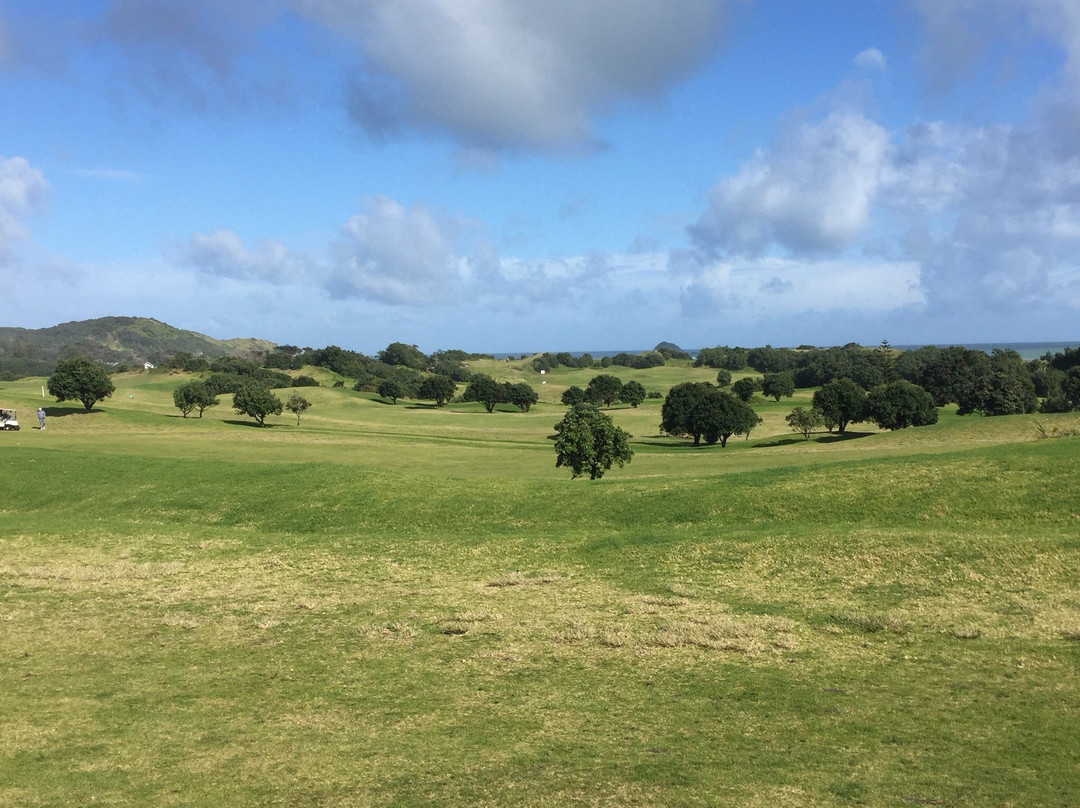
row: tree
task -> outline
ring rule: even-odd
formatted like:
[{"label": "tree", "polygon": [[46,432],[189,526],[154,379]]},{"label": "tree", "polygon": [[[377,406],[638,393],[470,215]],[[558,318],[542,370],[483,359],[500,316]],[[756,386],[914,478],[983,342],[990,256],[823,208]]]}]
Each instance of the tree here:
[{"label": "tree", "polygon": [[390,399],[396,406],[396,400],[404,395],[404,390],[402,386],[398,381],[391,379],[386,379],[379,383],[376,392],[380,397]]},{"label": "tree", "polygon": [[760,377],[745,377],[736,381],[732,384],[731,391],[740,399],[745,402],[749,402],[755,392],[761,389],[761,381]]},{"label": "tree", "polygon": [[938,419],[938,412],[931,394],[919,386],[904,380],[893,382],[877,386],[868,394],[868,417],[882,429],[895,430],[912,426],[921,426],[936,423]]},{"label": "tree", "polygon": [[1073,366],[1065,374],[1060,383],[1060,397],[1066,406],[1068,410],[1075,410],[1080,409],[1080,366]]},{"label": "tree", "polygon": [[478,373],[473,375],[464,393],[464,401],[476,401],[482,403],[488,413],[492,413],[496,405],[502,401],[502,387],[488,375]]},{"label": "tree", "polygon": [[506,402],[518,406],[522,412],[528,412],[532,405],[538,401],[538,395],[532,387],[524,382],[511,383],[507,382],[503,387],[502,399]]},{"label": "tree", "polygon": [[662,406],[662,416],[661,429],[672,436],[692,436],[695,445],[699,445],[702,438],[709,444],[720,442],[723,447],[732,434],[746,434],[761,421],[748,404],[729,393],[718,389],[706,382],[687,382],[672,387]]},{"label": "tree", "polygon": [[192,410],[197,410],[201,419],[205,410],[220,403],[217,396],[204,381],[192,381],[181,385],[174,390],[173,397],[175,406],[180,409],[185,419]]},{"label": "tree", "polygon": [[456,391],[456,384],[450,377],[438,374],[433,374],[424,379],[418,390],[417,397],[424,400],[434,400],[437,406],[441,407],[452,398]]},{"label": "tree", "polygon": [[311,407],[311,403],[305,398],[299,395],[292,395],[285,404],[285,409],[296,415],[297,422],[297,426],[299,426],[301,414]]},{"label": "tree", "polygon": [[260,427],[265,425],[265,418],[269,415],[280,415],[283,410],[283,403],[273,393],[270,388],[261,383],[252,381],[240,386],[233,397],[233,406],[237,413],[254,418]]},{"label": "tree", "polygon": [[974,378],[958,398],[958,414],[967,414],[971,412],[980,412],[984,415],[996,415],[1019,414],[1034,412],[1038,404],[1034,383],[1026,364],[1015,350],[994,349],[982,374]]},{"label": "tree", "polygon": [[796,407],[784,418],[793,431],[799,432],[804,435],[805,440],[809,440],[809,434],[816,428],[824,425],[824,419],[820,411],[812,408],[808,409],[801,407]]},{"label": "tree", "polygon": [[632,380],[623,385],[619,394],[619,399],[635,408],[646,398],[647,393],[645,388],[641,383]]},{"label": "tree", "polygon": [[556,467],[566,466],[571,469],[572,479],[588,472],[590,479],[598,479],[616,463],[621,467],[632,459],[633,452],[628,443],[630,436],[625,430],[615,426],[611,418],[589,402],[572,406],[563,419],[555,425],[556,434],[555,447],[557,454]]},{"label": "tree", "polygon": [[404,366],[419,370],[423,370],[428,365],[428,358],[420,351],[416,345],[408,345],[398,342],[389,344],[386,349],[378,352],[378,360],[388,365]]},{"label": "tree", "polygon": [[865,391],[850,378],[833,379],[826,383],[813,395],[812,404],[823,415],[823,423],[831,431],[835,426],[842,435],[848,424],[865,420],[867,413],[867,397]]},{"label": "tree", "polygon": [[188,384],[183,384],[174,389],[173,396],[174,404],[181,412],[183,417],[187,418],[188,414],[195,409],[195,405],[189,394]]},{"label": "tree", "polygon": [[585,391],[587,401],[597,405],[602,404],[606,407],[610,407],[619,397],[622,387],[622,381],[617,377],[610,374],[601,374],[590,380]]},{"label": "tree", "polygon": [[585,390],[575,385],[567,388],[563,393],[561,397],[562,404],[569,407],[586,402]]},{"label": "tree", "polygon": [[783,371],[774,373],[765,373],[762,378],[761,385],[762,393],[767,396],[772,396],[775,401],[779,401],[781,397],[791,397],[794,393],[795,387],[793,374],[789,371]]},{"label": "tree", "polygon": [[896,367],[896,353],[887,339],[883,339],[874,352],[874,362],[880,373],[882,380],[886,383],[896,381],[898,377],[898,373]]},{"label": "tree", "polygon": [[731,384],[732,380],[732,375],[730,370],[723,368],[718,370],[716,382],[718,386],[725,387]]},{"label": "tree", "polygon": [[56,397],[57,401],[76,400],[82,402],[88,414],[97,402],[110,397],[116,388],[105,370],[101,366],[82,357],[72,357],[58,361],[54,373],[46,380],[49,394]]}]

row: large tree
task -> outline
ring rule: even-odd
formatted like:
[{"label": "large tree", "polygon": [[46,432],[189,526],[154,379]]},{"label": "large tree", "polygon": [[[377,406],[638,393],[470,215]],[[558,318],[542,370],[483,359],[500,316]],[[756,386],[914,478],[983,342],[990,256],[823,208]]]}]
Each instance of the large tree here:
[{"label": "large tree", "polygon": [[977,412],[987,415],[1021,414],[1034,412],[1038,404],[1035,388],[1029,370],[1020,355],[1014,350],[994,349],[982,374],[971,381],[958,398],[958,414]]},{"label": "large tree", "polygon": [[191,411],[197,410],[201,419],[205,410],[220,403],[217,396],[204,381],[194,380],[181,385],[174,390],[173,396],[175,405],[186,418]]},{"label": "large tree", "polygon": [[386,349],[378,352],[378,360],[388,365],[403,366],[419,370],[425,369],[428,364],[428,357],[414,345],[408,345],[398,342],[389,344]]},{"label": "large tree", "polygon": [[773,397],[775,401],[779,401],[781,397],[789,397],[793,396],[795,389],[794,378],[792,372],[787,371],[772,373],[765,373],[762,378],[761,387],[763,395],[769,396]]},{"label": "large tree", "polygon": [[731,391],[740,399],[745,402],[749,402],[755,392],[761,390],[761,377],[745,377],[735,381],[732,385]]},{"label": "large tree", "polygon": [[405,394],[404,386],[394,379],[385,379],[379,383],[376,392],[380,397],[390,399],[395,406],[397,399]]},{"label": "large tree", "polygon": [[848,424],[865,420],[867,413],[867,397],[865,391],[850,378],[832,379],[813,394],[812,404],[814,408],[821,412],[826,426],[830,431],[835,427],[843,435]]},{"label": "large tree", "polygon": [[573,479],[587,472],[591,479],[598,479],[615,464],[621,467],[632,459],[633,452],[628,443],[630,435],[622,429],[615,426],[611,418],[592,404],[585,403],[572,406],[562,421],[555,425],[556,434],[555,447],[557,454],[556,467],[570,467]]},{"label": "large tree", "polygon": [[57,401],[74,400],[80,401],[88,414],[97,402],[109,397],[116,388],[105,370],[101,366],[82,357],[73,357],[58,361],[54,372],[47,380],[48,391]]},{"label": "large tree", "polygon": [[417,397],[424,400],[434,400],[437,406],[441,407],[454,396],[456,389],[455,381],[447,375],[434,374],[426,377],[418,389]]},{"label": "large tree", "polygon": [[488,375],[478,373],[473,375],[463,395],[464,401],[476,401],[482,403],[488,413],[493,412],[495,406],[503,400],[503,389],[501,385]]},{"label": "large tree", "polygon": [[868,395],[868,417],[882,429],[895,430],[912,426],[920,426],[934,424],[938,419],[938,411],[934,404],[933,395],[919,386],[904,380],[876,386]]},{"label": "large tree", "polygon": [[617,377],[610,374],[601,374],[592,378],[588,384],[585,391],[587,401],[598,405],[602,404],[606,407],[610,407],[619,397],[622,387],[622,381]]},{"label": "large tree", "polygon": [[568,407],[587,402],[585,392],[580,386],[572,385],[565,390],[562,394],[561,399],[562,404]]},{"label": "large tree", "polygon": [[237,413],[254,418],[260,427],[265,425],[265,418],[269,415],[280,415],[283,410],[283,402],[266,386],[256,381],[252,381],[241,385],[234,395],[233,406]]},{"label": "large tree", "polygon": [[647,392],[644,386],[639,382],[632,380],[622,385],[619,395],[619,399],[623,402],[635,408],[646,398]]},{"label": "large tree", "polygon": [[515,383],[507,382],[503,384],[502,399],[506,402],[515,405],[523,412],[528,412],[532,405],[538,401],[538,395],[534,389],[528,384],[524,382],[517,382]]},{"label": "large tree", "polygon": [[692,437],[695,445],[700,445],[702,437],[709,444],[719,441],[724,447],[732,434],[748,434],[761,420],[749,405],[732,394],[720,390],[706,382],[686,382],[671,388],[662,407],[661,429],[671,435]]}]

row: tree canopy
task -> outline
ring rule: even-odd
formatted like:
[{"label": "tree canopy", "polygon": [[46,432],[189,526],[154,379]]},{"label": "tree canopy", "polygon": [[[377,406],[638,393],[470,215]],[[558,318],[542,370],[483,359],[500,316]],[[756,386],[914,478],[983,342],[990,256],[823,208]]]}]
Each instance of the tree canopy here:
[{"label": "tree canopy", "polygon": [[635,408],[646,398],[647,392],[644,386],[638,381],[632,380],[623,384],[619,393],[619,398],[622,402],[626,403]]},{"label": "tree canopy", "polygon": [[67,400],[79,400],[83,405],[86,411],[90,413],[95,403],[111,396],[116,388],[107,373],[100,365],[82,357],[73,357],[59,361],[54,372],[47,380],[48,392],[60,402]]},{"label": "tree canopy", "polygon": [[808,409],[800,406],[794,408],[784,419],[792,430],[801,433],[807,441],[811,432],[818,427],[824,425],[824,419],[821,412],[814,408]]},{"label": "tree canopy", "polygon": [[173,393],[174,404],[186,418],[191,411],[197,410],[201,419],[204,411],[209,408],[217,405],[219,401],[217,396],[204,381],[194,380],[178,386]]},{"label": "tree canopy", "polygon": [[890,430],[934,424],[938,419],[938,412],[931,394],[919,386],[904,380],[876,386],[868,395],[868,415],[880,428]]},{"label": "tree canopy", "polygon": [[556,467],[570,467],[572,479],[587,473],[591,479],[598,479],[615,464],[621,467],[632,459],[633,452],[628,442],[631,436],[624,430],[614,425],[612,419],[592,404],[584,403],[572,406],[563,419],[555,425],[556,434],[555,449],[557,454]]},{"label": "tree canopy", "polygon": [[491,377],[485,374],[478,373],[473,375],[463,395],[464,401],[474,401],[482,403],[488,413],[493,412],[496,405],[502,401],[503,390],[500,384]]},{"label": "tree canopy", "polygon": [[761,383],[761,388],[763,395],[769,396],[773,397],[775,401],[779,401],[781,397],[789,397],[793,396],[795,390],[795,386],[793,374],[789,371],[782,371],[774,373],[765,373],[762,378]]},{"label": "tree canopy", "polygon": [[517,382],[515,383],[508,382],[504,383],[501,397],[503,401],[515,405],[523,412],[528,412],[532,405],[538,401],[538,395],[534,389],[528,384],[524,382]]},{"label": "tree canopy", "polygon": [[299,395],[293,394],[284,405],[285,409],[293,413],[296,417],[296,423],[298,427],[300,423],[301,414],[311,407],[311,402]]},{"label": "tree canopy", "polygon": [[390,399],[395,405],[398,398],[404,396],[405,391],[402,385],[397,381],[393,379],[386,379],[379,383],[376,392],[380,397]]},{"label": "tree canopy", "polygon": [[864,421],[867,415],[867,397],[865,391],[850,378],[833,379],[826,383],[813,395],[812,404],[822,415],[824,424],[830,431],[835,427],[842,435],[849,423]]},{"label": "tree canopy", "polygon": [[622,387],[622,381],[616,376],[609,374],[601,374],[592,378],[588,384],[585,391],[587,401],[594,404],[610,407],[619,397]]},{"label": "tree canopy", "polygon": [[437,406],[442,407],[453,397],[456,391],[456,385],[453,379],[447,376],[439,374],[433,374],[425,378],[418,389],[417,398],[425,400],[434,400]]},{"label": "tree canopy", "polygon": [[259,426],[265,426],[265,418],[269,415],[280,415],[283,410],[283,403],[268,387],[256,381],[251,381],[241,386],[234,395],[233,404],[237,413],[254,418]]},{"label": "tree canopy", "polygon": [[687,382],[672,387],[666,398],[661,411],[662,418],[661,429],[672,436],[692,436],[695,445],[699,445],[702,438],[709,444],[720,442],[724,447],[732,434],[748,434],[761,420],[749,405],[735,396],[706,382]]}]

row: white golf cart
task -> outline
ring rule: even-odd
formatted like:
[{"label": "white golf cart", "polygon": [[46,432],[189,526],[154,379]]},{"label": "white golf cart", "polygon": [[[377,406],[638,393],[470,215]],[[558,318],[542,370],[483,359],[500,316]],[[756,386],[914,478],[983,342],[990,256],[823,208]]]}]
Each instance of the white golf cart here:
[{"label": "white golf cart", "polygon": [[17,418],[17,412],[13,409],[0,409],[0,430],[11,431],[19,430],[20,428]]}]

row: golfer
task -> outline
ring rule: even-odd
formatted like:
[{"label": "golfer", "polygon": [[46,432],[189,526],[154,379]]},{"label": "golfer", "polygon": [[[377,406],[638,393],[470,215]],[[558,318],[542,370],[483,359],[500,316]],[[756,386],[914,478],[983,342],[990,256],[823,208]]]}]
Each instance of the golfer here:
[{"label": "golfer", "polygon": [[37,417],[39,424],[39,430],[45,430],[45,424],[46,414],[43,408],[39,407],[37,410]]}]

